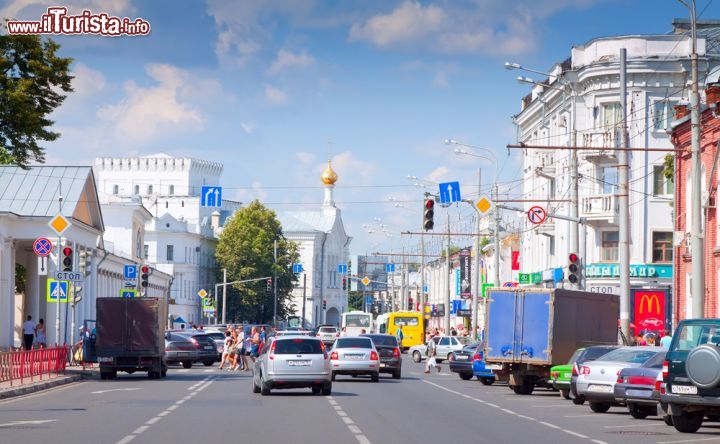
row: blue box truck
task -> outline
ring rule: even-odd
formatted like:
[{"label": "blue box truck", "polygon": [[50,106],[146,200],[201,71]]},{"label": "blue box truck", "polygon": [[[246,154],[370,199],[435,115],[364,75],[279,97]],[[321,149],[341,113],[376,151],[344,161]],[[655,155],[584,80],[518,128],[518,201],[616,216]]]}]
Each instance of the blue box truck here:
[{"label": "blue box truck", "polygon": [[566,364],[576,349],[590,345],[607,344],[618,344],[619,295],[560,289],[496,289],[487,291],[485,325],[485,362],[493,368],[499,379],[508,381],[510,387],[516,394],[531,394],[535,386],[551,387],[549,383],[550,368],[555,365]]}]

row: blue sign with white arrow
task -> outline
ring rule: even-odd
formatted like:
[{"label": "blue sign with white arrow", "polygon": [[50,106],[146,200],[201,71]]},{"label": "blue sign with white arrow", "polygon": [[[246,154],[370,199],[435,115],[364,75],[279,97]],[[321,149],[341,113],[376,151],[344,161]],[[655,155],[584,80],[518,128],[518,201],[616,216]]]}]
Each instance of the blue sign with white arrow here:
[{"label": "blue sign with white arrow", "polygon": [[459,182],[456,181],[454,182],[439,183],[440,200],[441,204],[446,204],[455,202],[459,202],[462,200],[461,197],[460,186]]},{"label": "blue sign with white arrow", "polygon": [[124,277],[126,280],[137,279],[137,273],[138,269],[136,265],[125,265],[124,268]]},{"label": "blue sign with white arrow", "polygon": [[395,271],[395,264],[393,263],[387,263],[386,266],[386,273],[394,273]]},{"label": "blue sign with white arrow", "polygon": [[367,305],[369,305],[373,303],[373,297],[371,296],[366,296],[366,301],[365,301]]},{"label": "blue sign with white arrow", "polygon": [[303,268],[301,263],[294,263],[292,267],[293,271],[293,273],[298,274],[303,272]]},{"label": "blue sign with white arrow", "polygon": [[346,274],[347,272],[347,265],[345,264],[338,264],[338,273],[341,274]]},{"label": "blue sign with white arrow", "polygon": [[218,186],[203,186],[201,190],[201,206],[206,207],[222,207],[222,187]]}]

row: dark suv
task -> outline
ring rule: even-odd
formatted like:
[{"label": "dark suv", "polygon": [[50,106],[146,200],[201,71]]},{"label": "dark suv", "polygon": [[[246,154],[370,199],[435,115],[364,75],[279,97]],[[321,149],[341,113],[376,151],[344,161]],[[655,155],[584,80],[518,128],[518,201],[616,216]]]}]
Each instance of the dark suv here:
[{"label": "dark suv", "polygon": [[672,415],[673,423],[677,431],[685,433],[694,433],[702,426],[704,417],[717,417],[720,413],[720,319],[693,319],[680,322],[675,333],[663,367],[663,376],[666,383],[665,392],[661,394],[661,401],[668,405],[668,413]]}]

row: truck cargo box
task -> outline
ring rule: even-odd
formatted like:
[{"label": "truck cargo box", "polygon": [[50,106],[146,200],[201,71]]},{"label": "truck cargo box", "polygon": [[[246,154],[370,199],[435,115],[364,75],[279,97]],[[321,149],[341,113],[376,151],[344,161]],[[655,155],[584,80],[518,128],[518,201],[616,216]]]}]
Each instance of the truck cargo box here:
[{"label": "truck cargo box", "polygon": [[164,301],[160,298],[143,297],[141,298],[98,298],[96,303],[97,311],[97,327],[96,352],[98,357],[143,356],[164,356]]}]

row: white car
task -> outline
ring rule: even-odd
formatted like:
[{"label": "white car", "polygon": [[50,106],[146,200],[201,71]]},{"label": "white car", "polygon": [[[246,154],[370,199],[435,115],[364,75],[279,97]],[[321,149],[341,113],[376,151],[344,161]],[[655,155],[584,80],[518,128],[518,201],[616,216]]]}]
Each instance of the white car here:
[{"label": "white car", "polygon": [[614,387],[617,381],[618,375],[623,368],[638,367],[659,353],[665,353],[665,349],[659,347],[645,346],[625,346],[612,351],[604,355],[597,360],[586,362],[579,366],[577,370],[578,374],[576,386],[578,394],[588,401],[592,411],[598,413],[606,413],[612,405],[618,405],[614,396]]},{"label": "white car", "polygon": [[332,345],[335,341],[340,335],[339,329],[334,326],[319,326],[316,336],[321,339],[321,341],[327,345]]},{"label": "white car", "polygon": [[305,336],[285,336],[278,338],[272,338],[265,344],[253,366],[253,392],[268,396],[272,389],[287,389],[308,387],[312,389],[312,394],[327,396],[331,395],[332,386],[330,360],[325,348],[321,341],[316,338]]},{"label": "white car", "polygon": [[[470,337],[446,336],[437,336],[430,339],[435,342],[437,348],[436,361],[441,362],[444,360],[450,360],[454,359],[455,353],[461,351],[465,345],[470,343]],[[412,356],[414,362],[418,363],[427,358],[426,357],[427,343],[425,344],[409,347],[408,353]]]},{"label": "white car", "polygon": [[360,375],[370,375],[372,382],[379,382],[380,361],[378,352],[372,340],[367,337],[341,337],[336,340],[331,350],[330,355],[332,374],[332,380],[334,381],[337,375],[351,375],[354,377]]}]

